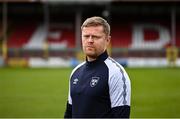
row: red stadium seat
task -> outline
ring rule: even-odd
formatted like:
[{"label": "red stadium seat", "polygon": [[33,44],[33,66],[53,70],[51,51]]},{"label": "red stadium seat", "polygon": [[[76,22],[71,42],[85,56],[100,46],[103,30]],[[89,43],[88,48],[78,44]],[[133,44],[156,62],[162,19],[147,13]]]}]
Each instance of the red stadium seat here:
[{"label": "red stadium seat", "polygon": [[113,25],[111,29],[112,29],[111,36],[112,36],[111,40],[112,44],[113,47],[118,48],[128,48],[131,43],[132,35],[131,25],[124,25],[120,24],[122,25]]},{"label": "red stadium seat", "polygon": [[26,44],[32,35],[36,28],[36,24],[19,24],[14,27],[12,32],[9,36],[8,40],[7,44],[8,42],[8,47],[11,48],[19,48],[23,47],[24,44]]}]

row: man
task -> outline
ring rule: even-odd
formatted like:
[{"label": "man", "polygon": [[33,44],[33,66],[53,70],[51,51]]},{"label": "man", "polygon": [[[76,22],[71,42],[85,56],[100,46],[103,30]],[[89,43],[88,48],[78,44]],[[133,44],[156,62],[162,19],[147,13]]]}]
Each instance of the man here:
[{"label": "man", "polygon": [[81,27],[82,35],[82,42],[83,50],[86,56],[86,61],[78,65],[72,72],[70,78],[69,93],[67,107],[64,117],[67,118],[125,118],[129,118],[130,112],[130,99],[131,89],[129,77],[123,67],[107,55],[107,47],[111,39],[110,34],[110,27],[106,20],[100,17],[92,17],[85,20]]}]

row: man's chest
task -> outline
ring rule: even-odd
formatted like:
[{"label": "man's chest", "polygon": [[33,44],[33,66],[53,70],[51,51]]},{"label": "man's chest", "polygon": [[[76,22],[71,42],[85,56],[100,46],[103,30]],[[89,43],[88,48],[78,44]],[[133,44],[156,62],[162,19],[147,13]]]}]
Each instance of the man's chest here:
[{"label": "man's chest", "polygon": [[107,95],[108,89],[109,91],[108,86],[108,73],[105,71],[97,71],[99,70],[89,71],[83,70],[83,71],[76,73],[79,75],[76,75],[76,74],[71,77],[71,93],[72,97],[75,96],[79,96],[77,95],[81,96],[85,95],[91,97],[103,96]]}]

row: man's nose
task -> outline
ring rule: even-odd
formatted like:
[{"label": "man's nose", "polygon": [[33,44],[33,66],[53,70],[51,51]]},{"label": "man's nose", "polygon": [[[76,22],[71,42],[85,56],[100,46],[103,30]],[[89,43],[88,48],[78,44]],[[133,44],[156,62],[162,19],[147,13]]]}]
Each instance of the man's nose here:
[{"label": "man's nose", "polygon": [[91,35],[88,39],[88,42],[93,42],[94,41],[92,36]]}]

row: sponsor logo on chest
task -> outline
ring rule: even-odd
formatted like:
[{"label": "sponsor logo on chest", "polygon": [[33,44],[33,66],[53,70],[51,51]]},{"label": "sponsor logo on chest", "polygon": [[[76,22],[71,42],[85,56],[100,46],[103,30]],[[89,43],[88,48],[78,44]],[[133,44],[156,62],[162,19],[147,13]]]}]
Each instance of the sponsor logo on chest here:
[{"label": "sponsor logo on chest", "polygon": [[73,81],[73,84],[76,85],[78,83],[79,79],[75,78]]}]

